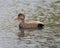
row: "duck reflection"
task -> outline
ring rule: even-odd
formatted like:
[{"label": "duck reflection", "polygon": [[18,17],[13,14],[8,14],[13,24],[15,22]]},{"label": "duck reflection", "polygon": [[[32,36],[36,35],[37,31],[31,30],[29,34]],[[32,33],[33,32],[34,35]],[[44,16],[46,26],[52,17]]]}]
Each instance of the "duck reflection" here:
[{"label": "duck reflection", "polygon": [[18,32],[18,35],[16,36],[20,37],[24,37],[25,35],[24,31],[31,32],[38,30],[42,30],[44,28],[38,29],[39,28],[35,28],[25,29],[22,28],[18,29],[22,32]]}]

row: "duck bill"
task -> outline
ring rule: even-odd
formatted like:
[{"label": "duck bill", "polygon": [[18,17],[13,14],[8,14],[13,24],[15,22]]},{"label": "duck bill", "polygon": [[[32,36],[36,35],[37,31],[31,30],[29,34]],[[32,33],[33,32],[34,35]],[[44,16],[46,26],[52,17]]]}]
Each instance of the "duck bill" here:
[{"label": "duck bill", "polygon": [[18,20],[18,18],[15,18],[15,20]]},{"label": "duck bill", "polygon": [[19,21],[21,19],[18,18],[14,19]]}]

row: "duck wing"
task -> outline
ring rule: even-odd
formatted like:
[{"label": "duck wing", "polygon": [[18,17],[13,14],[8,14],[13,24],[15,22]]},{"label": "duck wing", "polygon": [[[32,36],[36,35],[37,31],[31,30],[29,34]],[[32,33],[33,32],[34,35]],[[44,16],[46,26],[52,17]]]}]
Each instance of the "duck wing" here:
[{"label": "duck wing", "polygon": [[30,20],[32,21],[27,21],[24,23],[29,24],[44,24],[42,22],[38,21],[34,21]]},{"label": "duck wing", "polygon": [[44,24],[42,22],[38,21],[26,21],[24,24],[24,28],[37,28],[38,26],[38,24]]}]

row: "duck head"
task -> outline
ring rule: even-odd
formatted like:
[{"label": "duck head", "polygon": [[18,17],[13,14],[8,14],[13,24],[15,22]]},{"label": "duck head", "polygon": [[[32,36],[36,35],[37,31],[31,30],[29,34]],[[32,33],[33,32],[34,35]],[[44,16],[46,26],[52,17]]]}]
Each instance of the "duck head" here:
[{"label": "duck head", "polygon": [[25,15],[23,13],[19,13],[17,18],[15,19],[19,21],[21,20],[24,20],[25,19]]}]

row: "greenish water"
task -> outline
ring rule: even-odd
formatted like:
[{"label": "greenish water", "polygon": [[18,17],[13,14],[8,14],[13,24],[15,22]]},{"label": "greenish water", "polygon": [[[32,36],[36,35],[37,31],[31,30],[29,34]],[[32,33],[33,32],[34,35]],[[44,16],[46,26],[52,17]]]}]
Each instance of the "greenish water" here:
[{"label": "greenish water", "polygon": [[[60,0],[5,0],[7,1],[3,0],[0,0],[0,48],[60,48]],[[25,35],[24,37],[18,37],[18,35],[20,32],[19,28],[18,27],[19,22],[14,19],[17,17],[18,13],[19,13],[22,12],[26,15],[26,20],[37,20],[43,22],[45,26],[44,25],[44,29],[40,30],[30,31],[24,31]]]}]

